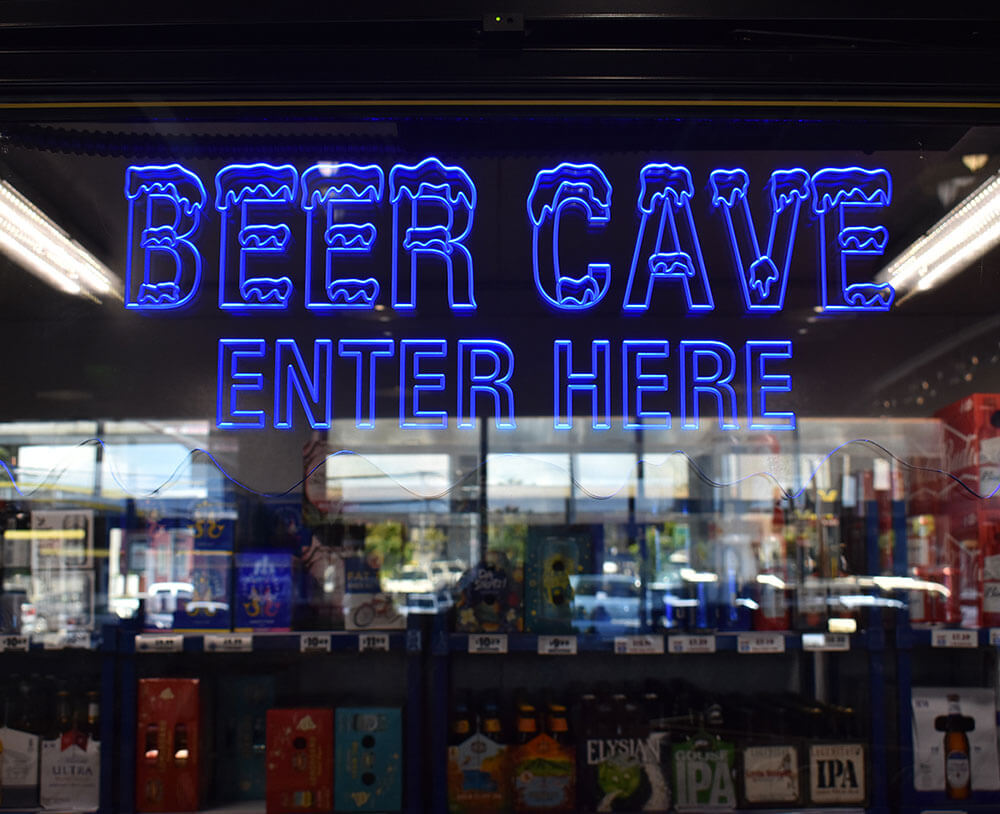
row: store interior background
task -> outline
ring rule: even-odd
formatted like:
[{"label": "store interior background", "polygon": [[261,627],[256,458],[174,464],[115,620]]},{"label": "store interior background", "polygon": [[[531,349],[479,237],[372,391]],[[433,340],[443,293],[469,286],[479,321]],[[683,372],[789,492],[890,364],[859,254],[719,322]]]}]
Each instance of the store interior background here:
[{"label": "store interior background", "polygon": [[[83,632],[96,649],[78,662],[82,684],[101,685],[100,639],[187,630],[189,601],[215,603],[193,636],[237,626],[236,554],[254,552],[291,554],[293,631],[364,631],[349,605],[345,556],[361,552],[378,565],[379,588],[394,601],[370,628],[392,630],[388,654],[332,653],[305,667],[284,651],[255,652],[252,668],[237,654],[149,654],[101,700],[123,693],[107,727],[134,735],[135,676],[201,677],[220,710],[230,676],[274,676],[278,706],[374,704],[406,710],[406,809],[444,808],[443,753],[456,699],[494,691],[513,721],[517,691],[577,693],[685,679],[699,704],[786,691],[852,711],[852,732],[870,748],[870,809],[911,803],[916,773],[908,715],[914,687],[995,688],[994,648],[919,653],[897,629],[969,628],[985,643],[991,625],[973,588],[961,603],[957,562],[971,562],[967,587],[982,584],[986,538],[960,539],[949,533],[945,505],[957,493],[988,514],[1000,466],[956,474],[947,444],[956,437],[934,413],[975,393],[1000,393],[995,247],[934,288],[900,297],[889,312],[839,316],[818,313],[815,222],[803,218],[783,313],[762,319],[745,317],[719,213],[711,208],[707,174],[716,167],[746,167],[758,231],[765,222],[764,180],[776,167],[885,166],[893,176],[892,204],[870,216],[890,233],[884,256],[851,267],[868,280],[1000,170],[1000,131],[968,113],[893,117],[882,111],[628,112],[520,109],[510,114],[474,108],[457,115],[408,111],[382,114],[183,112],[34,120],[23,114],[7,122],[0,175],[124,280],[126,235],[125,169],[131,164],[181,162],[210,182],[221,165],[242,161],[291,162],[301,171],[317,161],[414,162],[432,154],[468,169],[481,188],[473,235],[478,311],[472,318],[450,314],[437,274],[420,278],[417,313],[309,315],[299,299],[278,318],[223,314],[216,308],[218,219],[213,212],[201,234],[206,269],[197,303],[181,314],[138,315],[113,297],[96,301],[56,291],[5,257],[0,258],[0,315],[8,333],[0,453],[11,473],[0,481],[4,508],[3,632],[47,638]],[[505,432],[482,420],[474,430],[401,430],[397,365],[383,367],[376,389],[376,429],[354,428],[352,367],[335,364],[334,428],[318,433],[297,414],[294,429],[230,432],[216,428],[216,340],[224,335],[298,338],[305,347],[319,337],[457,338],[471,336],[509,338],[516,351],[517,430]],[[721,432],[707,419],[697,432],[674,429],[638,433],[621,430],[618,360],[612,351],[613,428],[595,433],[580,397],[572,432],[555,431],[552,420],[552,339],[572,338],[579,350],[597,337],[667,339],[717,338],[738,349],[747,338],[791,339],[793,390],[781,400],[798,418],[795,432]],[[583,539],[570,614],[550,630],[581,636],[578,676],[534,653],[535,638],[497,664],[468,656],[467,639],[481,622],[462,621],[464,578],[478,563],[504,561],[522,578],[532,542],[551,535]],[[610,295],[589,314],[555,315],[534,292],[525,198],[535,172],[562,161],[596,162],[614,182],[611,224],[566,249],[570,263],[606,255],[614,270]],[[688,316],[677,292],[664,287],[643,319],[622,316],[620,306],[635,237],[637,172],[649,160],[685,164],[695,178],[694,208],[717,307],[709,316]],[[786,626],[797,633],[856,631],[866,644],[847,653],[807,654],[800,649],[754,665],[752,686],[733,686],[745,663],[734,647],[684,664],[611,659],[616,635],[755,630],[763,593],[780,582],[789,602]],[[92,564],[84,569],[44,566],[45,548],[25,549],[45,512],[82,516]],[[193,573],[202,534],[214,531],[231,545],[212,545],[228,584],[213,596],[195,596]],[[135,788],[106,765],[102,810],[130,811]],[[382,240],[371,259],[371,269],[388,291],[388,240]],[[302,576],[316,555],[324,565],[307,596]],[[217,777],[202,802],[225,802],[225,783]],[[11,672],[69,671],[66,660]],[[509,64],[509,40],[499,40],[494,64]],[[300,240],[286,261],[290,270],[303,268]],[[504,630],[545,634],[522,621]],[[454,412],[454,392],[434,406]],[[401,630],[423,636],[415,650]],[[390,233],[383,206],[379,236]]]}]

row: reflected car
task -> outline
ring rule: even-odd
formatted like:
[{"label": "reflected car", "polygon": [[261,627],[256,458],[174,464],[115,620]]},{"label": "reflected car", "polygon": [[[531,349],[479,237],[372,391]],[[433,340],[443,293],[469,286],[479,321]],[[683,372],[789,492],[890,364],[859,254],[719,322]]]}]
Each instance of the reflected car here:
[{"label": "reflected car", "polygon": [[455,586],[461,577],[465,570],[460,562],[452,560],[453,561],[435,561],[430,563],[429,568],[431,577],[435,585],[435,589],[447,588],[451,588]]},{"label": "reflected car", "polygon": [[410,594],[405,597],[405,602],[399,606],[399,612],[406,614],[424,614],[433,615],[446,612],[455,604],[448,589],[439,591],[415,594]]},{"label": "reflected car", "polygon": [[435,589],[434,582],[429,571],[421,566],[409,565],[403,567],[395,577],[386,577],[382,579],[382,590],[387,593],[398,594],[416,594],[433,593]]},{"label": "reflected car", "polygon": [[574,627],[582,633],[612,634],[638,630],[640,626],[640,616],[642,597],[642,584],[639,578],[618,574],[585,574],[570,576],[569,580],[574,592],[573,605]]}]

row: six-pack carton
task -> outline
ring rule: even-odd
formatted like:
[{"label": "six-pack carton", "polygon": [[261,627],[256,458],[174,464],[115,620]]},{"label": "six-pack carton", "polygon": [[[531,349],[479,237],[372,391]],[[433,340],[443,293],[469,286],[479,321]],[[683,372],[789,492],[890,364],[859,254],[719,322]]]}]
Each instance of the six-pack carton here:
[{"label": "six-pack carton", "polygon": [[266,712],[275,705],[275,678],[269,675],[228,677],[217,693],[215,734],[217,790],[226,798],[232,800],[248,800],[261,799],[265,796],[266,750]]},{"label": "six-pack carton", "polygon": [[201,746],[202,727],[201,686],[198,679],[147,678],[139,680],[137,709],[136,768],[136,810],[142,812],[179,811],[196,811],[201,807],[204,775],[204,755]]},{"label": "six-pack carton", "polygon": [[333,808],[333,710],[318,709],[272,709],[267,712],[266,735],[266,809],[269,814],[291,814],[295,812],[330,812]]},{"label": "six-pack carton", "polygon": [[382,707],[344,707],[336,709],[335,780],[335,809],[339,812],[372,811],[383,812],[400,810],[402,806],[402,714],[400,708]]}]

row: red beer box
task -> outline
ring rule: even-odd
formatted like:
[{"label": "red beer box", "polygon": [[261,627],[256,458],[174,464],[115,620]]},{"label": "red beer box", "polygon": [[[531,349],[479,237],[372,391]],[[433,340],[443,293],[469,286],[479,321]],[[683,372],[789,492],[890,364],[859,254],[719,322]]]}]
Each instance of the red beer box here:
[{"label": "red beer box", "polygon": [[1000,525],[1000,498],[985,498],[1000,484],[1000,394],[974,394],[936,412],[945,423],[945,470],[958,478],[966,488],[953,481],[947,497],[948,532],[945,537],[944,565],[950,567],[954,575],[962,624],[971,627],[1000,625],[1000,544],[996,532]]},{"label": "red beer box", "polygon": [[329,709],[272,709],[267,712],[266,729],[266,814],[293,814],[297,812],[328,812],[333,810],[333,711]]},{"label": "red beer box", "polygon": [[196,811],[200,808],[204,770],[201,743],[201,709],[200,684],[198,679],[153,679],[139,680],[137,712],[138,721],[136,747],[136,810],[140,812]]}]

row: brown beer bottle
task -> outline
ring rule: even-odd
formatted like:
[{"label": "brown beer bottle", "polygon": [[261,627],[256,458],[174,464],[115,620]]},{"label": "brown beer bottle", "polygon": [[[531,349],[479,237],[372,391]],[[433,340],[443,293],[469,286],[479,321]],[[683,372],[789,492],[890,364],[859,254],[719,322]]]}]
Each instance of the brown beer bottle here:
[{"label": "brown beer bottle", "polygon": [[945,764],[945,784],[946,796],[950,799],[961,800],[970,798],[971,784],[970,746],[967,734],[969,719],[961,714],[959,695],[950,693],[947,697],[948,703],[948,713],[945,726],[944,744]]}]

